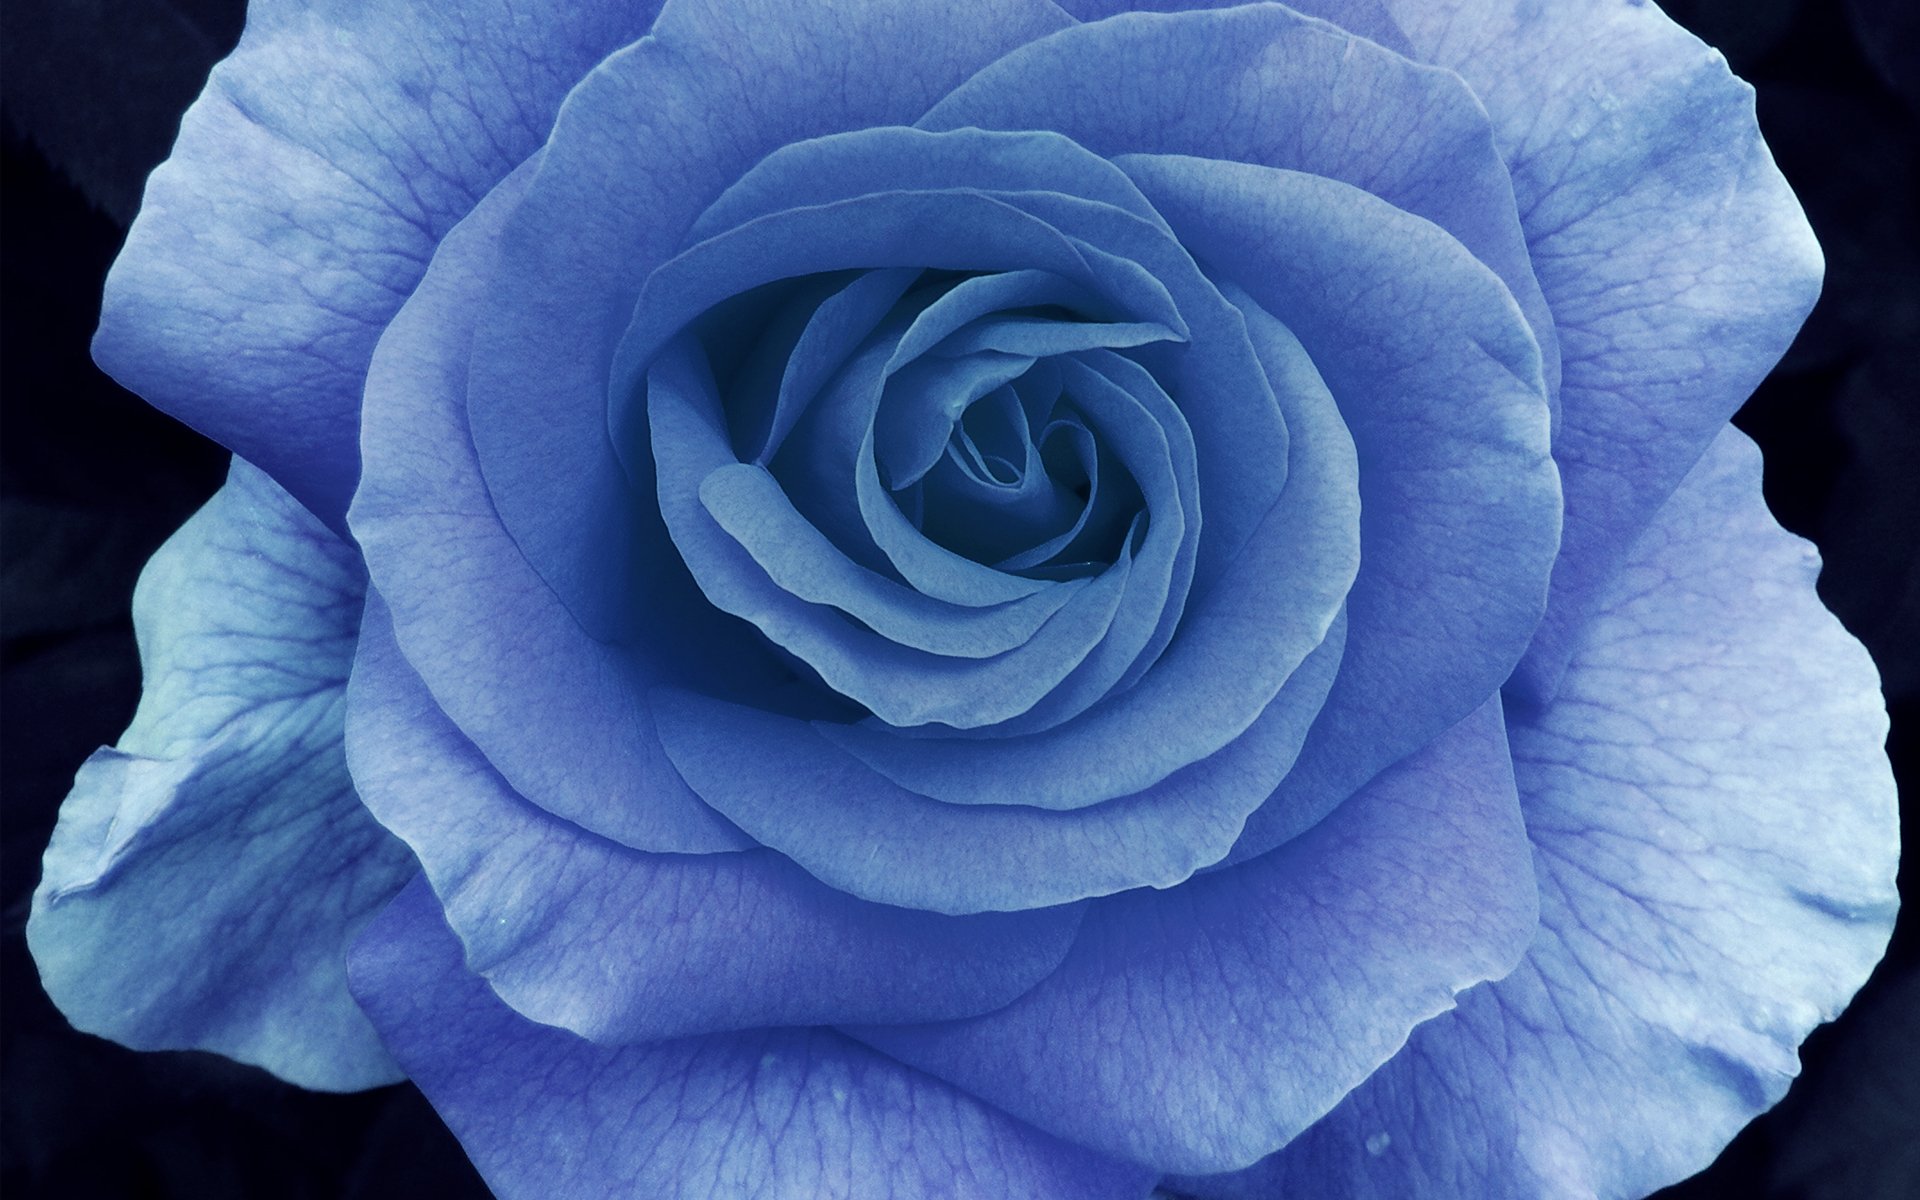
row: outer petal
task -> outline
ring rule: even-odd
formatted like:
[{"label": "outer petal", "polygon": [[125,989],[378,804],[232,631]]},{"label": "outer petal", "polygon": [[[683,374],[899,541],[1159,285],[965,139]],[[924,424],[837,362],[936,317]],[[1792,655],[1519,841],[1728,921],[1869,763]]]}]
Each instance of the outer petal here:
[{"label": "outer petal", "polygon": [[49,994],[77,1026],[140,1049],[203,1048],[256,1064],[303,1086],[341,1090],[390,1082],[399,1075],[345,988],[345,949],[360,927],[415,870],[407,853],[362,811],[351,787],[341,747],[343,691],[360,611],[362,580],[356,556],[260,472],[236,458],[227,486],[157,553],[142,577],[134,605],[146,676],[144,703],[116,749],[101,749],[83,767],[60,816],[28,926],[28,938]]},{"label": "outer petal", "polygon": [[543,141],[562,98],[605,53],[645,32],[659,3],[593,4],[484,0],[474,3],[263,0],[249,7],[246,34],[184,118],[173,155],[149,180],[143,206],[108,282],[94,355],[127,387],[258,464],[337,528],[357,474],[357,415],[366,367],[381,331],[419,279],[436,244],[489,188]]},{"label": "outer petal", "polygon": [[381,600],[371,594],[350,695],[347,743],[356,781],[372,813],[414,848],[465,949],[466,961],[516,1010],[544,1024],[561,1026],[598,1041],[619,1043],[780,1024],[800,1025],[850,1019],[901,1021],[974,1014],[1006,1004],[1054,968],[1064,956],[1081,916],[1077,908],[956,918],[869,903],[829,889],[770,851],[709,855],[661,855],[629,850],[557,819],[518,798],[442,714],[397,651]]},{"label": "outer petal", "polygon": [[1536,899],[1497,698],[1428,747],[1382,774],[1314,830],[1257,861],[1197,879],[1169,892],[1136,891],[1094,902],[1067,962],[1033,991],[996,1013],[941,1025],[857,1031],[859,1037],[1062,1137],[1166,1170],[1218,1170],[1255,1161],[1314,1121],[1398,1049],[1416,1023],[1451,1007],[1455,993],[1512,969],[1535,929]]},{"label": "outer petal", "polygon": [[1515,767],[1542,887],[1542,929],[1525,962],[1508,978],[1464,996],[1458,1011],[1417,1030],[1408,1048],[1291,1147],[1241,1177],[1182,1184],[1205,1196],[1398,1197],[1435,1194],[1495,1197],[1635,1197],[1703,1167],[1740,1126],[1779,1098],[1797,1069],[1795,1049],[1812,1026],[1838,1013],[1882,953],[1893,921],[1898,830],[1893,781],[1881,746],[1887,727],[1869,658],[1817,601],[1812,549],[1778,529],[1761,504],[1759,456],[1743,435],[1728,429],[1658,515],[1603,598],[1551,709],[1512,733]]},{"label": "outer petal", "polygon": [[1151,1175],[1047,1137],[941,1084],[823,1030],[770,1030],[610,1049],[516,1017],[460,966],[459,949],[423,884],[415,884],[371,926],[353,953],[353,987],[411,1077],[423,1088],[502,1200],[559,1196],[764,1200],[910,1200],[956,1197],[1002,1200],[1136,1200],[1151,1191]]},{"label": "outer petal", "polygon": [[1562,420],[1554,448],[1566,484],[1566,531],[1547,616],[1513,686],[1518,698],[1541,703],[1550,695],[1594,601],[1649,518],[1788,345],[1818,294],[1822,258],[1806,221],[1758,133],[1751,89],[1729,73],[1722,57],[1640,0],[1569,0],[1551,5],[1512,0],[1468,4],[1388,0],[1419,56],[1460,72],[1485,102],[1509,168],[1535,269],[1559,331],[1563,353]]},{"label": "outer petal", "polygon": [[511,285],[494,290],[479,321],[469,402],[479,456],[504,521],[535,567],[591,631],[615,635],[630,616],[627,565],[644,574],[656,553],[672,553],[649,523],[631,527],[626,479],[608,442],[608,366],[647,273],[677,251],[699,212],[764,155],[784,144],[822,134],[911,121],[947,89],[1010,48],[1071,22],[1050,0],[874,0],[850,5],[811,0],[674,0],[663,9],[652,36],[608,60],[577,88],[555,127],[544,168],[506,235],[502,264]]}]

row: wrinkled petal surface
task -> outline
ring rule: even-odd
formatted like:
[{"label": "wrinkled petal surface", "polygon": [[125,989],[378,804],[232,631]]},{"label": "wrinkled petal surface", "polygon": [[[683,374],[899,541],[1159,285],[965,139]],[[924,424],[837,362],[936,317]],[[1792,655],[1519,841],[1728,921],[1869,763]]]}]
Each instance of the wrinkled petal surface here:
[{"label": "wrinkled petal surface", "polygon": [[1727,430],[1660,512],[1603,598],[1551,709],[1511,730],[1516,775],[1541,887],[1541,933],[1514,974],[1463,996],[1458,1010],[1417,1029],[1407,1048],[1292,1146],[1242,1176],[1181,1183],[1202,1197],[1329,1196],[1384,1200],[1412,1195],[1637,1197],[1702,1168],[1742,1125],[1777,1101],[1798,1069],[1795,1049],[1815,1024],[1838,1014],[1885,948],[1897,901],[1898,822],[1876,674],[1865,652],[1815,598],[1816,555],[1774,523],[1761,502],[1759,453],[1741,433]]},{"label": "wrinkled petal surface", "polygon": [[1435,4],[1425,0],[1387,0],[1419,57],[1459,72],[1486,106],[1509,168],[1534,269],[1552,313],[1562,347],[1561,421],[1554,448],[1567,489],[1565,547],[1555,566],[1550,610],[1511,690],[1527,704],[1548,699],[1593,603],[1648,520],[1787,347],[1818,294],[1823,260],[1804,216],[1759,134],[1750,87],[1730,74],[1723,58],[1649,4],[1620,0]]},{"label": "wrinkled petal surface", "polygon": [[150,178],[141,210],[109,278],[94,353],[101,365],[128,388],[262,467],[338,529],[357,476],[358,411],[366,369],[380,333],[417,282],[440,239],[492,186],[542,143],[564,96],[606,53],[644,33],[659,5],[486,1],[473,3],[261,0],[249,5],[245,35],[185,117],[171,157]]}]

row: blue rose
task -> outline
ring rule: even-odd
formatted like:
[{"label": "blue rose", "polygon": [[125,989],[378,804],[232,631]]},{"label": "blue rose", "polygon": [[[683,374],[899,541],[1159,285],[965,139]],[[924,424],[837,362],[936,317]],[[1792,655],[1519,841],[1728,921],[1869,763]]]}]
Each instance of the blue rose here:
[{"label": "blue rose", "polygon": [[1726,420],[1787,344],[1818,291],[1820,255],[1722,60],[1650,7],[1625,0],[1312,0],[1294,7],[1030,0],[671,0],[666,5],[262,3],[184,124],[109,282],[95,355],[119,379],[236,452],[226,488],[152,560],[135,601],[147,692],[131,728],[82,767],[49,851],[28,934],[48,990],[75,1024],[139,1048],[210,1048],[317,1089],[416,1081],[502,1197],[1328,1197],[1636,1196],[1694,1170],[1787,1086],[1802,1036],[1845,1003],[1887,943],[1897,829],[1874,669],[1814,596],[1815,557],[1766,515],[1755,450]]}]

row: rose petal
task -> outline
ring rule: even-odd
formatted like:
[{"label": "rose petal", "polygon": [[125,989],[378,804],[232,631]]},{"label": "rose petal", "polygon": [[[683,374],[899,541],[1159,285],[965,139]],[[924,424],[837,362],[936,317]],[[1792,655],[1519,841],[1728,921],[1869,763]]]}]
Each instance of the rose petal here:
[{"label": "rose petal", "polygon": [[647,31],[658,2],[610,5],[484,0],[454,8],[431,2],[368,5],[337,0],[262,0],[249,6],[245,35],[185,117],[171,157],[149,180],[145,200],[109,278],[94,353],[102,367],[134,392],[255,462],[338,529],[357,476],[358,411],[367,366],[382,330],[421,277],[437,242],[493,185],[540,145],[566,92],[605,54]]},{"label": "rose petal", "polygon": [[354,992],[502,1200],[609,1195],[707,1200],[711,1197],[861,1199],[878,1194],[901,1200],[955,1196],[1065,1200],[1144,1200],[1152,1185],[1151,1174],[1057,1141],[826,1030],[776,1029],[609,1049],[516,1017],[460,966],[459,948],[421,883],[389,907],[356,946],[352,962]]},{"label": "rose petal", "polygon": [[374,824],[356,800],[340,745],[344,691],[365,580],[353,552],[260,471],[236,458],[226,486],[154,556],[142,576],[133,604],[147,684],[141,707],[118,745],[89,758],[60,814],[26,931],[48,994],[77,1027],[140,1049],[205,1049],[261,1066],[301,1086],[345,1091],[392,1082],[399,1074],[346,989],[345,950],[359,929],[414,871],[406,848]]},{"label": "rose petal", "polygon": [[[384,335],[369,375],[364,425],[365,471],[348,519],[376,585],[392,610],[398,640],[443,709],[521,794],[557,815],[623,844],[659,851],[699,853],[747,848],[754,844],[691,794],[661,753],[645,701],[649,664],[586,635],[525,561],[491,505],[468,439],[462,400],[475,297],[493,278],[493,240],[528,178],[525,168],[504,183],[443,241],[428,275]],[[674,558],[657,564],[650,610],[659,621],[678,620],[683,633],[715,619]],[[731,670],[751,674],[750,645],[737,636],[708,638],[697,657],[703,679],[711,683]],[[755,695],[776,690],[785,672],[763,661]]]},{"label": "rose petal", "polygon": [[1455,993],[1513,968],[1535,930],[1537,897],[1497,698],[1435,742],[1382,774],[1318,827],[1270,856],[1163,892],[1135,891],[1091,904],[1073,949],[1057,971],[1012,1005],[981,1017],[931,1026],[857,1029],[860,1038],[1070,1141],[1167,1170],[1217,1170],[1252,1163],[1315,1121],[1400,1048],[1414,1024],[1451,1007]]},{"label": "rose petal", "polygon": [[1016,998],[1060,962],[1079,920],[1076,908],[958,918],[871,904],[828,889],[769,851],[699,856],[649,854],[618,846],[544,813],[515,795],[440,711],[397,651],[378,595],[371,597],[351,688],[347,738],[354,778],[369,809],[414,850],[463,945],[465,960],[510,1006],[531,1019],[614,1044],[760,1026],[821,1024],[858,1011],[866,1020],[897,1021],[983,1012]]},{"label": "rose petal", "polygon": [[655,715],[675,764],[696,788],[762,843],[779,849],[829,885],[869,900],[956,914],[1044,907],[1143,886],[1171,887],[1228,852],[1247,814],[1292,761],[1333,677],[1344,641],[1345,621],[1336,620],[1323,643],[1293,672],[1280,696],[1227,748],[1138,793],[1080,810],[1059,812],[1016,805],[957,806],[927,799],[899,788],[817,734],[824,727],[665,688],[654,695]]},{"label": "rose petal", "polygon": [[772,151],[728,186],[695,221],[687,241],[705,240],[756,219],[792,208],[817,206],[853,196],[899,192],[983,189],[1038,195],[1054,193],[1109,205],[1151,222],[1157,217],[1126,176],[1109,162],[1044,125],[998,132],[958,128],[935,133],[894,122],[798,142]]},{"label": "rose petal", "polygon": [[[1349,32],[1365,37],[1399,53],[1408,53],[1410,49],[1405,37],[1380,0],[1298,0],[1288,6],[1300,13],[1332,23]],[[1061,6],[1080,20],[1090,22],[1131,11],[1176,12],[1241,6],[1247,0],[1064,0]]]},{"label": "rose petal", "polygon": [[1752,88],[1729,73],[1723,58],[1649,5],[1592,0],[1553,4],[1388,2],[1421,56],[1461,73],[1485,104],[1510,170],[1533,264],[1561,335],[1563,419],[1553,448],[1566,484],[1566,527],[1548,614],[1511,690],[1526,703],[1548,700],[1591,604],[1647,521],[1788,345],[1818,294],[1822,257],[1801,211],[1754,124]]},{"label": "rose petal", "polygon": [[1018,600],[991,607],[965,607],[939,602],[885,576],[855,566],[796,510],[766,470],[736,462],[713,469],[698,485],[699,500],[710,516],[754,560],[780,592],[815,605],[831,603],[889,642],[935,654],[981,659],[1003,654],[1024,644],[1088,582],[1084,579],[1067,581]]},{"label": "rose petal", "polygon": [[1124,156],[1120,161],[1200,258],[1298,336],[1334,393],[1360,455],[1361,565],[1349,602],[1350,648],[1326,710],[1281,792],[1251,822],[1236,859],[1254,855],[1309,825],[1377,770],[1462,718],[1501,684],[1525,648],[1539,619],[1559,535],[1559,480],[1548,450],[1548,412],[1536,345],[1509,294],[1491,272],[1436,226],[1338,181],[1270,168],[1168,156]]},{"label": "rose petal", "polygon": [[1395,1198],[1438,1190],[1481,1196],[1640,1195],[1704,1167],[1741,1125],[1777,1101],[1797,1069],[1795,1049],[1815,1024],[1837,1015],[1886,947],[1897,901],[1898,825],[1894,784],[1882,746],[1887,726],[1871,661],[1817,600],[1812,548],[1778,529],[1761,502],[1759,455],[1743,435],[1727,429],[1655,518],[1603,598],[1550,709],[1512,731],[1515,768],[1541,883],[1542,930],[1524,963],[1507,979],[1463,996],[1459,1010],[1419,1029],[1405,1050],[1290,1148],[1240,1177],[1179,1185],[1206,1197],[1265,1197],[1306,1187],[1314,1196]]}]

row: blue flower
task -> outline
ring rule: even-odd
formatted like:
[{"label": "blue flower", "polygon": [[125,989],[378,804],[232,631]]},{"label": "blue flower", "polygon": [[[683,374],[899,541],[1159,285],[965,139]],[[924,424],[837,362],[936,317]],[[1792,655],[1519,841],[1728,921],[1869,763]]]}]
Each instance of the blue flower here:
[{"label": "blue flower", "polygon": [[674,0],[664,5],[261,3],[184,124],[109,282],[95,355],[126,384],[236,452],[227,487],[153,559],[135,601],[148,689],[132,727],[82,768],[49,851],[28,934],[49,992],[77,1025],[134,1046],[211,1048],[317,1089],[416,1081],[501,1196],[1109,1197],[1638,1195],[1695,1170],[1792,1078],[1800,1038],[1845,1003],[1887,943],[1897,830],[1874,669],[1813,595],[1814,557],[1765,513],[1756,451],[1726,420],[1788,343],[1818,291],[1820,255],[1722,60],[1643,3],[1355,0],[1143,11],[1095,0]]}]

